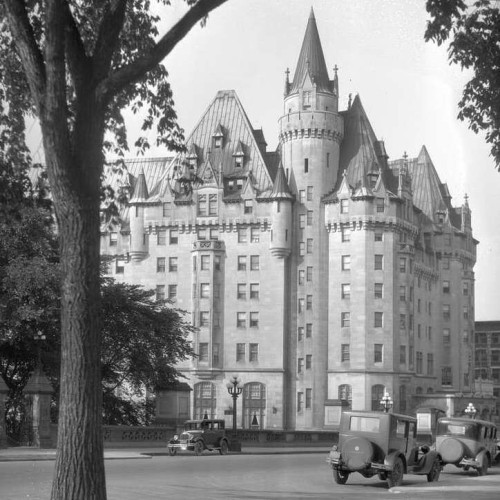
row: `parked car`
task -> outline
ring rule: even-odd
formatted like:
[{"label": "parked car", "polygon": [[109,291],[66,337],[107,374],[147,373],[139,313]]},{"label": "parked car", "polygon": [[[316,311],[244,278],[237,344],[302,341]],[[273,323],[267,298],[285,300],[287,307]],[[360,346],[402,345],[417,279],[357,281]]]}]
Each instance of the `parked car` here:
[{"label": "parked car", "polygon": [[452,464],[467,471],[471,468],[475,469],[480,476],[487,474],[488,468],[493,462],[497,453],[497,427],[491,422],[466,418],[451,418],[445,417],[438,420],[436,440],[436,450],[441,456],[444,464]]},{"label": "parked car", "polygon": [[201,420],[189,420],[184,423],[184,429],[180,436],[175,434],[167,445],[170,455],[175,455],[179,451],[193,451],[196,455],[200,455],[204,450],[217,451],[222,455],[227,454],[229,447],[229,441],[225,432],[225,421],[220,419],[205,419]]},{"label": "parked car", "polygon": [[333,470],[333,478],[337,484],[345,484],[350,474],[356,471],[365,477],[378,476],[380,480],[387,480],[389,487],[397,486],[401,484],[404,474],[413,474],[426,475],[429,482],[438,480],[442,467],[441,457],[438,453],[427,446],[418,446],[416,438],[416,419],[410,416],[393,413],[372,412],[364,411],[349,411],[343,413],[340,421],[339,440],[338,445],[333,446],[327,459]]}]

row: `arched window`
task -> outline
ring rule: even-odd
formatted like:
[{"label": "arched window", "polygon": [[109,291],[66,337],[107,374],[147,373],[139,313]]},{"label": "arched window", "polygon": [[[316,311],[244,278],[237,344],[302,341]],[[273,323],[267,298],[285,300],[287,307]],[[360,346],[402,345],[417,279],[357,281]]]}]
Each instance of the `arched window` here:
[{"label": "arched window", "polygon": [[347,409],[351,409],[352,407],[352,389],[351,385],[347,384],[343,384],[338,387],[338,399],[349,402],[348,403],[348,405]]},{"label": "arched window", "polygon": [[202,419],[206,417],[209,418],[214,418],[216,415],[216,392],[215,385],[210,382],[201,382],[194,385],[194,419]]},{"label": "arched window", "polygon": [[407,399],[406,401],[407,394],[406,387],[405,385],[401,385],[399,389],[399,408],[402,413],[406,412],[407,406]]},{"label": "arched window", "polygon": [[377,411],[381,409],[381,407],[380,402],[384,395],[385,391],[385,386],[380,384],[377,384],[372,386],[371,395],[371,401],[372,399],[371,407],[372,411]]},{"label": "arched window", "polygon": [[266,392],[264,383],[253,382],[245,384],[243,394],[243,428],[250,429],[260,429],[264,428],[264,411],[266,407]]}]

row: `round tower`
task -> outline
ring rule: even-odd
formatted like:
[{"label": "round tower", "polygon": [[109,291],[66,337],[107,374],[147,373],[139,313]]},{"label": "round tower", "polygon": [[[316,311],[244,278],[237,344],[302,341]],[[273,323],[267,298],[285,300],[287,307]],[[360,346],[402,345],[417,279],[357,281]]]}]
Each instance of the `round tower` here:
[{"label": "round tower", "polygon": [[132,262],[142,260],[147,256],[148,250],[144,230],[144,217],[145,203],[148,197],[147,186],[145,176],[142,170],[137,179],[133,195],[129,202],[130,241],[130,250],[129,252]]}]

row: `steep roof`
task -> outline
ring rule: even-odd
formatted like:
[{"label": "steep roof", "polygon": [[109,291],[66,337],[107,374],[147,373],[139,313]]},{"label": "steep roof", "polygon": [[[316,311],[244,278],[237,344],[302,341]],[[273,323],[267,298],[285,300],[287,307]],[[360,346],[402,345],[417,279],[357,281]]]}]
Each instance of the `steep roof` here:
[{"label": "steep roof", "polygon": [[144,170],[141,170],[136,182],[133,194],[130,200],[129,199],[129,203],[145,202],[149,198],[148,192]]},{"label": "steep roof", "polygon": [[290,190],[283,167],[280,163],[274,183],[273,189],[269,197],[270,198],[278,200],[284,199],[288,199],[292,200],[293,196]]},{"label": "steep roof", "polygon": [[297,92],[302,85],[306,75],[309,74],[312,80],[316,85],[318,91],[331,91],[331,87],[327,69],[321,44],[314,14],[312,7],[311,11],[295,72],[293,81],[291,86],[290,93]]}]

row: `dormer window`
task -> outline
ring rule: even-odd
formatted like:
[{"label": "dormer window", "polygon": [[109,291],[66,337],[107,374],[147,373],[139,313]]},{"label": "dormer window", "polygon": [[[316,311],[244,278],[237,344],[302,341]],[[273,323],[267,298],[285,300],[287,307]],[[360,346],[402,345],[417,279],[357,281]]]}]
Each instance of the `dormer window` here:
[{"label": "dormer window", "polygon": [[304,91],[303,94],[303,108],[306,109],[311,107],[312,97],[312,92],[310,91]]},{"label": "dormer window", "polygon": [[221,125],[219,124],[216,129],[212,137],[213,137],[213,144],[214,148],[218,148],[219,149],[223,147],[223,133]]},{"label": "dormer window", "polygon": [[220,136],[214,136],[214,147],[217,148],[222,148],[222,137]]},{"label": "dormer window", "polygon": [[237,168],[241,168],[243,165],[243,156],[235,156],[235,167]]}]

